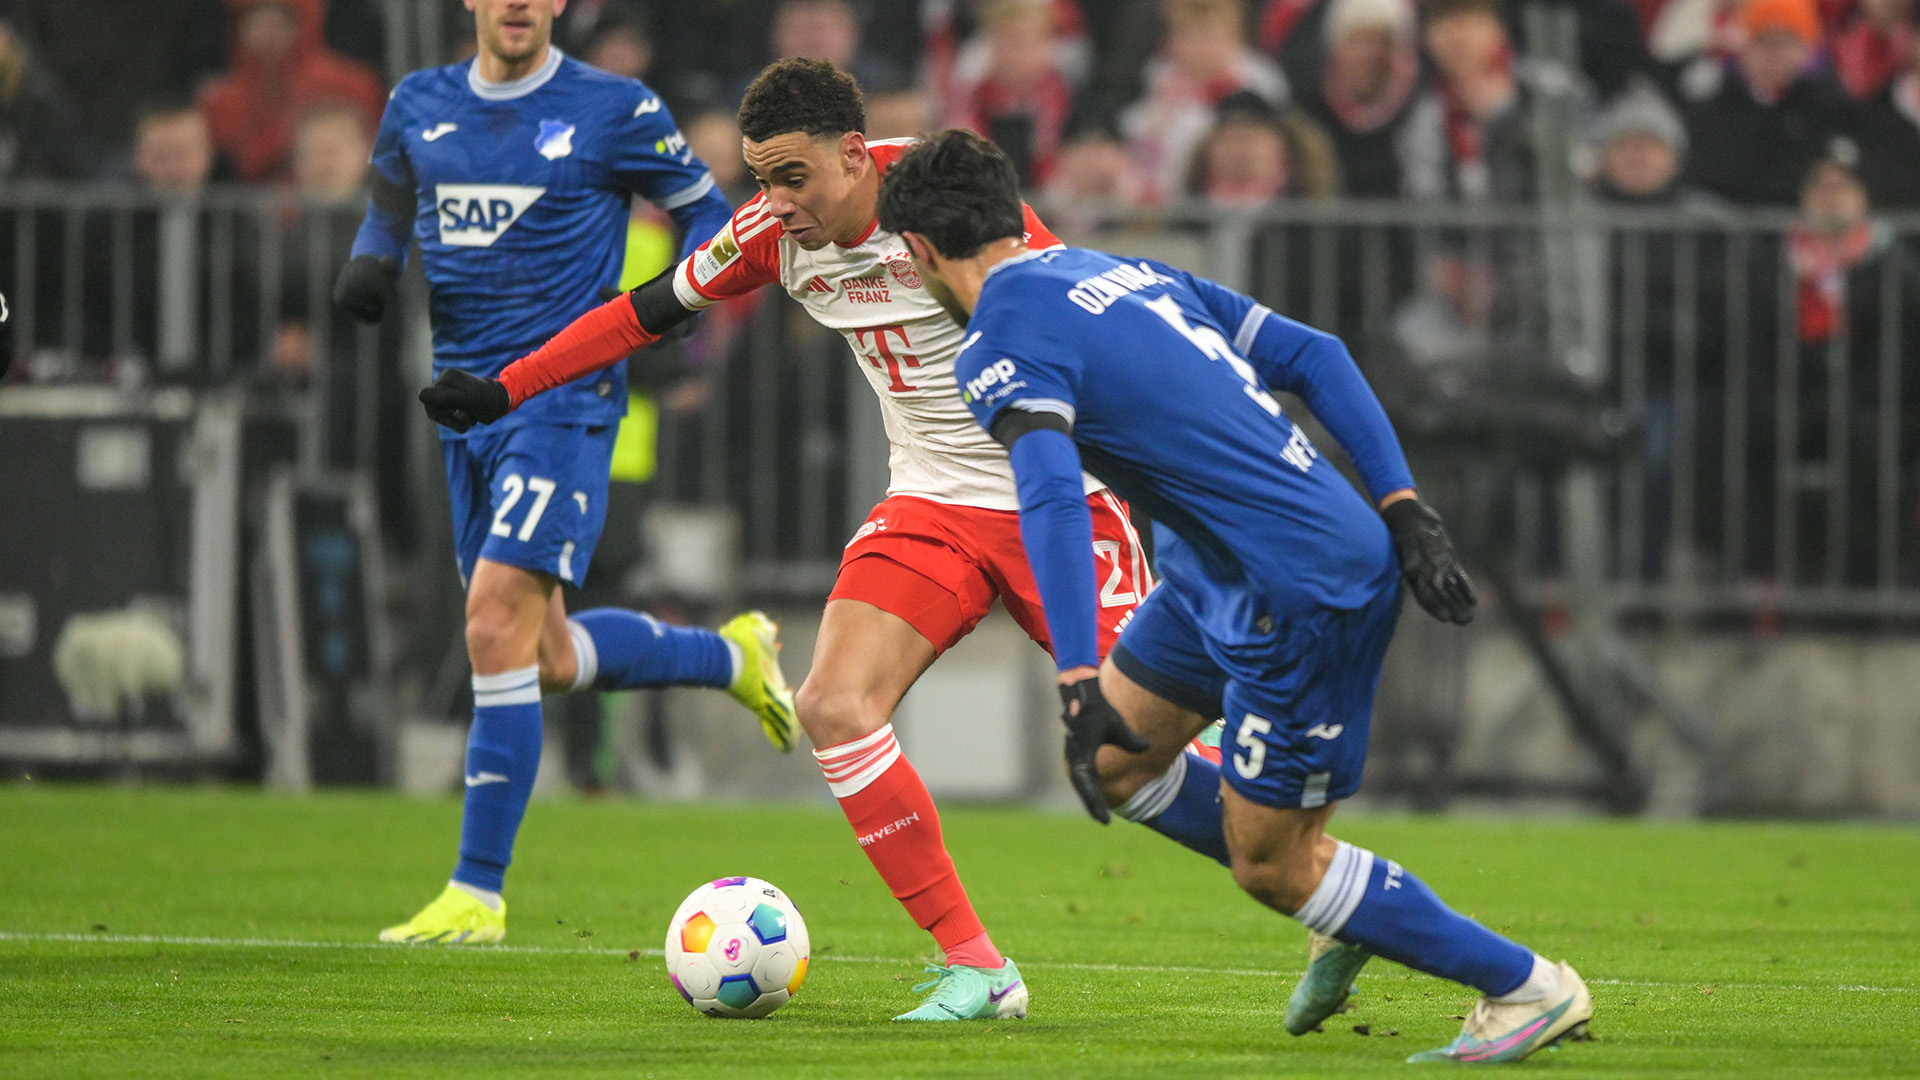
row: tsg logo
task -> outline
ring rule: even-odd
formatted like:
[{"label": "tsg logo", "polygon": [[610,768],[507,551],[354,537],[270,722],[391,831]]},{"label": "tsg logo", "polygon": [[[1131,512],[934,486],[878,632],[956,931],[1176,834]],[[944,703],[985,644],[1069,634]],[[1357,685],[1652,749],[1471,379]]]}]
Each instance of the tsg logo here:
[{"label": "tsg logo", "polygon": [[441,243],[453,246],[489,247],[544,193],[544,187],[512,185],[471,184],[440,184],[435,186]]}]

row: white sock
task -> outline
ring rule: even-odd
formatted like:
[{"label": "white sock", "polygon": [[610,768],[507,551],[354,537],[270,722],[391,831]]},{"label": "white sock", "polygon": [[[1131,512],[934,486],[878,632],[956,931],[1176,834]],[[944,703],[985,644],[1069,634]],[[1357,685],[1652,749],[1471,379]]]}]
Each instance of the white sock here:
[{"label": "white sock", "polygon": [[1339,934],[1363,899],[1376,858],[1375,853],[1340,840],[1335,854],[1323,878],[1308,901],[1293,917],[1311,930],[1333,938]]},{"label": "white sock", "polygon": [[577,692],[590,688],[598,675],[598,664],[597,647],[585,627],[573,620],[568,620],[568,630],[574,647],[576,659],[576,677],[569,692]]},{"label": "white sock", "polygon": [[451,881],[450,884],[478,900],[492,911],[497,912],[502,911],[504,904],[503,899],[500,893],[482,889],[459,881]]},{"label": "white sock", "polygon": [[728,650],[731,660],[731,673],[730,683],[738,683],[743,672],[745,659],[743,650],[740,645],[731,640],[723,639]]},{"label": "white sock", "polygon": [[1489,998],[1492,1002],[1500,1004],[1514,1004],[1536,1002],[1557,993],[1559,986],[1559,966],[1536,953],[1533,958],[1533,968],[1527,979],[1516,989],[1504,995]]},{"label": "white sock", "polygon": [[1166,811],[1178,797],[1187,774],[1186,752],[1182,751],[1163,774],[1146,783],[1116,812],[1124,819],[1135,822],[1150,821]]}]

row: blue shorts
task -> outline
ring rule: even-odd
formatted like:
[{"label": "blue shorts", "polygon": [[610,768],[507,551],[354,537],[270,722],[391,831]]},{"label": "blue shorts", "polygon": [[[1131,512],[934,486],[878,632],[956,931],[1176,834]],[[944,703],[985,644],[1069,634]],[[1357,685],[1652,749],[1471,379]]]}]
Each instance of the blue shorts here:
[{"label": "blue shorts", "polygon": [[1358,790],[1363,774],[1373,701],[1386,649],[1393,635],[1400,607],[1398,581],[1389,584],[1367,606],[1351,611],[1323,609],[1280,628],[1271,644],[1230,646],[1209,639],[1172,589],[1156,589],[1137,609],[1111,655],[1116,667],[1145,689],[1194,712],[1224,716],[1222,775],[1234,790],[1248,801],[1279,808],[1311,808],[1348,798]]},{"label": "blue shorts", "polygon": [[479,558],[548,574],[577,586],[584,583],[592,555],[605,523],[608,479],[617,427],[528,424],[457,440],[443,440],[457,559],[463,583],[469,583]]}]

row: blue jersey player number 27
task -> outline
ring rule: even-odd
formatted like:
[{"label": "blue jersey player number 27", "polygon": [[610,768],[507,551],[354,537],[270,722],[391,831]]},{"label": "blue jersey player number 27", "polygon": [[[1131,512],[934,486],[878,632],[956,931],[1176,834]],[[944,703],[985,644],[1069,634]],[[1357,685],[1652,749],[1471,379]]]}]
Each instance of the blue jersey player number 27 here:
[{"label": "blue jersey player number 27", "polygon": [[[630,199],[642,196],[675,216],[691,249],[722,227],[731,212],[656,94],[641,83],[601,72],[551,49],[544,65],[509,83],[487,83],[468,63],[416,72],[403,79],[390,98],[373,151],[377,195],[354,251],[403,258],[408,238],[417,241],[431,292],[435,374],[450,367],[491,378],[600,302],[600,292],[620,279]],[[442,427],[463,576],[481,556],[580,583],[604,520],[605,486],[614,432],[628,401],[623,363],[537,398],[486,430],[461,433]]]}]

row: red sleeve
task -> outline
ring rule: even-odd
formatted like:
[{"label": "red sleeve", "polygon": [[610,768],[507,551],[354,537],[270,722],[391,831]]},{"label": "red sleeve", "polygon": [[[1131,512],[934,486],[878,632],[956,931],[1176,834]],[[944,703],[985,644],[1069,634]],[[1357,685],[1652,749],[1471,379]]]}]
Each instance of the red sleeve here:
[{"label": "red sleeve", "polygon": [[607,367],[659,339],[641,326],[630,295],[623,294],[582,315],[534,352],[508,365],[499,376],[515,408],[532,396]]},{"label": "red sleeve", "polygon": [[1039,250],[1064,246],[1063,242],[1047,228],[1030,205],[1023,203],[1024,227],[1024,240],[1030,250]]},{"label": "red sleeve", "polygon": [[[613,364],[658,339],[641,326],[630,297],[624,294],[583,315],[533,353],[510,364],[499,376],[516,408],[528,398]],[[779,222],[768,212],[763,196],[757,196],[739,209],[729,223],[674,269],[675,296],[690,310],[698,310],[716,301],[742,295],[779,280]]]},{"label": "red sleeve", "polygon": [[763,194],[743,203],[726,226],[686,258],[676,270],[674,282],[677,298],[690,309],[698,309],[717,301],[740,296],[780,280],[779,239],[783,235],[781,226],[768,208]]}]

